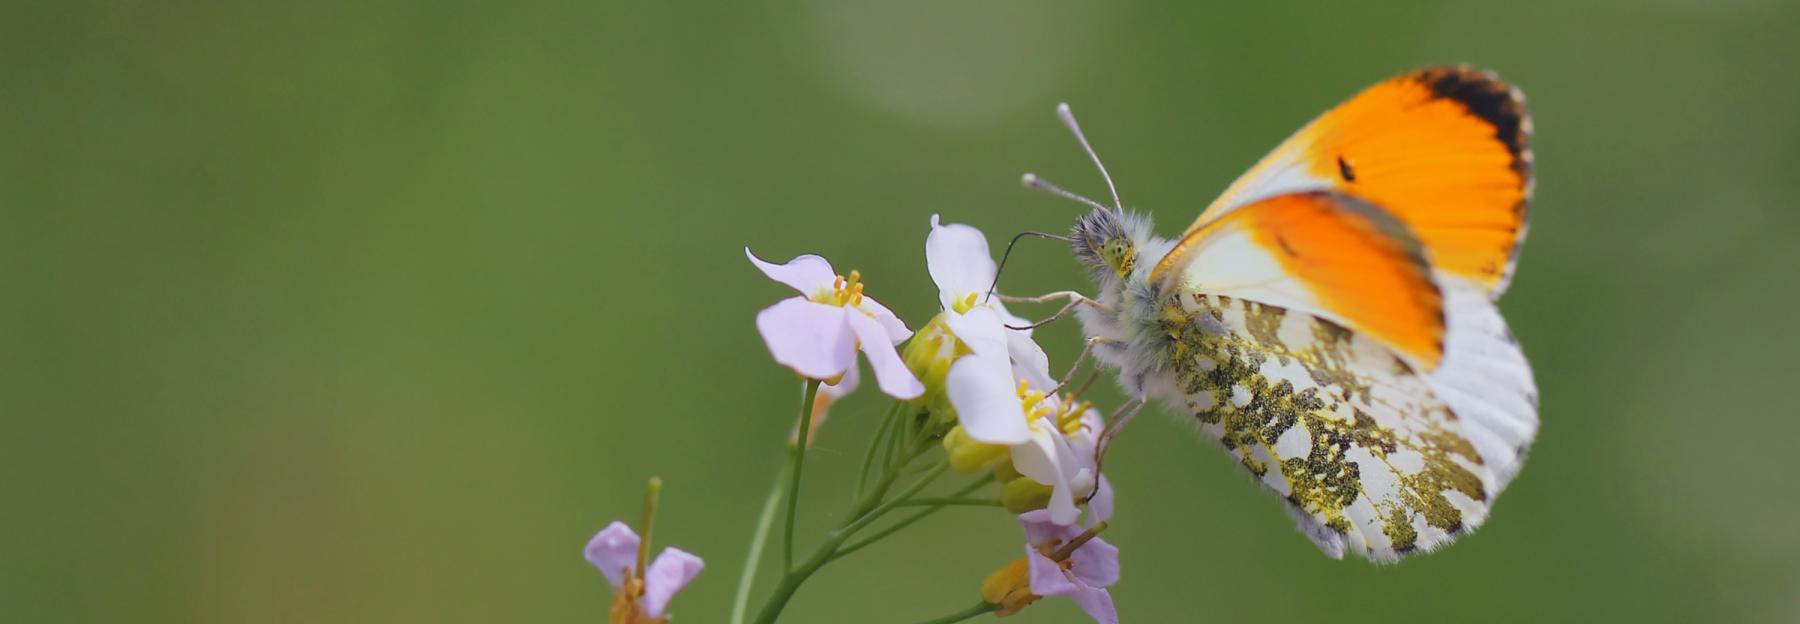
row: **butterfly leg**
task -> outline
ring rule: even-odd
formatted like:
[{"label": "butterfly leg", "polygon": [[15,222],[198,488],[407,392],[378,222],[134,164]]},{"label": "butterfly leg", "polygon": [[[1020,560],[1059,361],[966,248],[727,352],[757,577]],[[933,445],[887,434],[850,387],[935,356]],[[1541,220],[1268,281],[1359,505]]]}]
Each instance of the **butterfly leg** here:
[{"label": "butterfly leg", "polygon": [[1010,329],[1019,330],[1033,329],[1051,323],[1069,314],[1079,307],[1085,305],[1101,311],[1109,315],[1116,314],[1111,308],[1081,294],[1073,291],[1061,291],[1035,297],[1012,297],[1001,295],[1002,300],[1008,302],[1031,303],[1043,303],[1061,299],[1068,299],[1069,303],[1048,318],[1025,326],[1006,326]]},{"label": "butterfly leg", "polygon": [[1047,394],[1054,396],[1061,393],[1063,389],[1067,387],[1080,368],[1092,354],[1096,346],[1104,344],[1121,344],[1119,341],[1098,336],[1094,336],[1086,339],[1084,348],[1075,359],[1068,370],[1054,389]]},{"label": "butterfly leg", "polygon": [[1112,441],[1119,431],[1134,418],[1147,402],[1145,398],[1140,397],[1129,401],[1119,407],[1113,414],[1108,417],[1095,445],[1095,472],[1097,476],[1101,474],[1105,456],[1110,448]]},{"label": "butterfly leg", "polygon": [[1107,418],[1105,427],[1101,435],[1097,447],[1103,452],[1110,445],[1111,441],[1136,415],[1148,401],[1140,397],[1126,402],[1117,409]]}]

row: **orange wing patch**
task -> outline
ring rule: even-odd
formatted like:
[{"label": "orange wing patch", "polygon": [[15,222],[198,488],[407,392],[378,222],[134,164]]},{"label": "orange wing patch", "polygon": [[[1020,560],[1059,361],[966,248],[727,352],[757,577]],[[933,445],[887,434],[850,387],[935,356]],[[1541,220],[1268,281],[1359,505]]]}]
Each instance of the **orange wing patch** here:
[{"label": "orange wing patch", "polygon": [[[1528,145],[1531,126],[1520,93],[1491,74],[1462,67],[1441,67],[1417,71],[1377,84],[1302,128],[1237,181],[1184,233],[1184,238],[1236,208],[1281,193],[1311,190],[1331,190],[1355,195],[1376,204],[1406,225],[1422,244],[1434,268],[1469,279],[1496,297],[1506,288],[1526,229],[1526,207],[1532,184],[1532,157]],[[1179,263],[1180,247],[1165,257],[1165,263]],[[1168,267],[1159,266],[1156,277]]]},{"label": "orange wing patch", "polygon": [[1312,192],[1276,196],[1232,211],[1185,237],[1180,245],[1191,248],[1190,261],[1181,272],[1184,291],[1235,297],[1320,314],[1378,339],[1426,369],[1434,369],[1443,356],[1445,328],[1443,299],[1417,243],[1394,217],[1358,198],[1331,192]]}]

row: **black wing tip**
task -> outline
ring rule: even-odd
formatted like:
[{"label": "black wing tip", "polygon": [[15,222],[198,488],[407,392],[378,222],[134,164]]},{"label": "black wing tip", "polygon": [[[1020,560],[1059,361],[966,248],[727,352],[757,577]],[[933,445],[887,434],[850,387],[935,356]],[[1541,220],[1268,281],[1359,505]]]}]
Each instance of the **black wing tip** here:
[{"label": "black wing tip", "polygon": [[1475,69],[1466,65],[1428,67],[1412,74],[1411,78],[1428,88],[1438,97],[1455,101],[1461,104],[1472,114],[1484,120],[1495,128],[1495,136],[1507,146],[1514,158],[1514,165],[1524,179],[1529,180],[1531,164],[1530,137],[1532,128],[1524,96],[1518,89],[1502,80],[1493,72]]}]

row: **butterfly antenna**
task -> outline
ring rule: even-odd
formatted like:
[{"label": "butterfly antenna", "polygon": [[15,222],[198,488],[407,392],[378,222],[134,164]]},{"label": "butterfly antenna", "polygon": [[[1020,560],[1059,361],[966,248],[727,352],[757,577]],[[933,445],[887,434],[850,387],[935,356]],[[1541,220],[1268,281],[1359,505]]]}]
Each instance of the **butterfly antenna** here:
[{"label": "butterfly antenna", "polygon": [[997,286],[1014,246],[1020,240],[1028,236],[1065,242],[1070,242],[1071,238],[1048,233],[1032,231],[1026,231],[1016,235],[1009,242],[997,267],[994,278],[984,298],[984,302],[992,297],[997,290]]},{"label": "butterfly antenna", "polygon": [[1122,202],[1112,179],[1095,151],[1091,146],[1078,124],[1068,104],[1060,102],[1057,107],[1057,113],[1062,122],[1072,133],[1100,171],[1108,187],[1114,201],[1114,207],[1117,214],[1123,216]]},{"label": "butterfly antenna", "polygon": [[1108,211],[1112,209],[1096,201],[1061,188],[1043,179],[1032,173],[1025,173],[1021,179],[1022,184],[1028,188],[1049,193],[1087,205],[1103,211]]}]

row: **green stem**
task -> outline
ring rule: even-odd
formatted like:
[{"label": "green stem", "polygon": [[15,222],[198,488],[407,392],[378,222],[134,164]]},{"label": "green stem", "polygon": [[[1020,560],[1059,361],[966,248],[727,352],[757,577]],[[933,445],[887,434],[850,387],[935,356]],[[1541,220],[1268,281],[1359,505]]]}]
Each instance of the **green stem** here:
[{"label": "green stem", "polygon": [[911,457],[906,457],[907,461],[902,461],[901,456],[911,451],[913,447],[911,443],[914,437],[912,430],[916,413],[903,412],[897,424],[894,437],[890,444],[885,470],[892,471],[910,461]]},{"label": "green stem", "polygon": [[[878,532],[863,539],[842,548],[833,556],[833,560],[840,559],[891,535],[937,512],[947,506],[939,504],[931,506],[882,529]],[[994,477],[991,474],[966,486],[951,496],[958,498],[966,496],[994,481]]]},{"label": "green stem", "polygon": [[861,496],[868,481],[870,472],[878,453],[884,449],[883,442],[888,441],[890,432],[898,421],[899,415],[905,404],[897,401],[888,411],[869,446],[856,483],[854,498]]},{"label": "green stem", "polygon": [[980,602],[968,608],[949,615],[921,622],[921,624],[951,624],[964,621],[999,609],[1000,605],[984,602]]},{"label": "green stem", "polygon": [[788,487],[784,537],[784,570],[792,571],[794,543],[794,526],[804,461],[810,429],[812,411],[820,381],[810,379],[805,382],[797,436],[792,447],[792,468]]},{"label": "green stem", "polygon": [[782,497],[782,474],[778,474],[760,512],[747,557],[739,581],[734,599],[730,622],[734,624],[742,624],[747,614],[748,601],[759,566],[761,556]]},{"label": "green stem", "polygon": [[948,460],[941,462],[894,498],[858,518],[842,529],[846,538],[861,530],[895,508],[901,503],[913,497],[950,469]]},{"label": "green stem", "polygon": [[[854,503],[848,515],[849,521],[829,534],[824,541],[807,560],[788,570],[772,593],[755,620],[755,624],[773,624],[801,585],[812,575],[832,560],[840,547],[859,529],[866,525],[865,518],[879,511],[892,508],[882,504],[883,499],[901,475],[897,470],[886,470],[870,490]],[[929,447],[915,442],[903,452],[906,463],[915,459]],[[935,474],[921,480],[928,484],[930,478],[935,478]],[[909,491],[922,486],[915,484]]]},{"label": "green stem", "polygon": [[917,498],[900,502],[896,506],[902,507],[921,506],[982,506],[997,507],[1004,506],[1000,500],[986,499],[961,498]]}]

